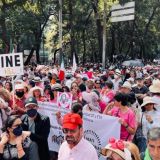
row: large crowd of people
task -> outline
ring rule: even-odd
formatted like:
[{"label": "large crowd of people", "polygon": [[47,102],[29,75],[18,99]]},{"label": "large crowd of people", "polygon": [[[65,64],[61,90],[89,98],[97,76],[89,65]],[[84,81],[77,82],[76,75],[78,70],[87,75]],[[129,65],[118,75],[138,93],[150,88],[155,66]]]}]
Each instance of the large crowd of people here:
[{"label": "large crowd of people", "polygon": [[[100,66],[95,64],[88,64],[75,70],[71,67],[67,67],[62,71],[58,65],[50,66],[41,65],[24,67],[24,75],[15,77],[13,82],[11,77],[0,77],[0,133],[1,137],[0,144],[0,160],[60,160],[98,160],[98,156],[96,150],[91,143],[83,138],[83,111],[92,112],[117,117],[121,126],[120,133],[120,140],[110,137],[109,142],[105,147],[101,149],[101,154],[108,160],[160,160],[160,66],[156,65],[147,65],[143,67],[132,67],[110,68],[104,69]],[[60,112],[56,112],[57,121],[61,127],[64,134],[65,140],[61,145],[58,153],[52,153],[49,151],[48,138],[50,131],[50,118],[38,112],[38,102],[44,102],[57,103],[58,92],[72,93],[72,103],[71,112],[62,117]]]}]

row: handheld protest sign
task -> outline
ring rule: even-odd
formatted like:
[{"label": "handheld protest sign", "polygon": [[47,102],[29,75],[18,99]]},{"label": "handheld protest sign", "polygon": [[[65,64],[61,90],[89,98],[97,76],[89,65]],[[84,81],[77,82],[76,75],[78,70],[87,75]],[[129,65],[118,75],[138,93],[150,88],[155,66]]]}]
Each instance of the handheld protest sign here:
[{"label": "handheld protest sign", "polygon": [[23,75],[24,73],[23,58],[23,53],[14,53],[10,54],[4,54],[0,55],[0,76],[4,77],[9,76],[13,77],[12,78],[13,90],[13,106],[15,103],[14,94],[15,90],[14,83],[14,76],[17,75],[15,76],[19,75]]},{"label": "handheld protest sign", "polygon": [[0,55],[0,76],[4,77],[9,76],[22,75],[24,74],[23,59],[23,54],[21,53],[14,53],[12,54],[4,54]]},{"label": "handheld protest sign", "polygon": [[63,107],[61,108],[71,109],[72,101],[72,94],[70,93],[62,92],[58,92],[57,104],[59,108]]}]

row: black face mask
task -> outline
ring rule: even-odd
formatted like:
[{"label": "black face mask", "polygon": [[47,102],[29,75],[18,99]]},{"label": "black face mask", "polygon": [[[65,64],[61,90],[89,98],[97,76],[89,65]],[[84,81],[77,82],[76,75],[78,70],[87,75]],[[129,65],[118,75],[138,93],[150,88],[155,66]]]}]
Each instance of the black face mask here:
[{"label": "black face mask", "polygon": [[13,134],[18,137],[18,136],[22,135],[22,132],[23,130],[20,124],[19,126],[18,126],[14,129],[13,130]]},{"label": "black face mask", "polygon": [[37,110],[35,109],[31,109],[27,111],[27,115],[32,118],[35,116],[36,116],[37,112]]},{"label": "black face mask", "polygon": [[19,98],[23,97],[24,93],[24,91],[16,91],[17,98],[18,96]]}]

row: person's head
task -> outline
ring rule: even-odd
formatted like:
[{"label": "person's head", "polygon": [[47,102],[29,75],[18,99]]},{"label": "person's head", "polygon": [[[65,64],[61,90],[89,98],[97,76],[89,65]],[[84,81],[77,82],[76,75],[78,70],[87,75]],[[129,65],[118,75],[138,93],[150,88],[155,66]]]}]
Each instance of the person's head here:
[{"label": "person's head", "polygon": [[31,89],[32,95],[34,97],[39,97],[43,96],[43,92],[42,88],[35,86],[35,87]]},{"label": "person's head", "polygon": [[95,88],[97,89],[101,88],[101,84],[100,80],[95,80]]},{"label": "person's head", "polygon": [[18,98],[22,98],[24,95],[24,85],[22,84],[16,84],[15,87],[15,93]]},{"label": "person's head", "polygon": [[79,84],[83,83],[82,82],[82,76],[79,74],[77,74],[76,77],[76,82]]},{"label": "person's head", "polygon": [[39,77],[35,77],[34,80],[36,86],[39,86],[41,83],[41,78]]},{"label": "person's head", "polygon": [[12,90],[12,83],[10,82],[6,82],[5,84],[5,88],[9,91],[11,92]]},{"label": "person's head", "polygon": [[83,114],[82,109],[83,111],[83,107],[81,103],[76,102],[72,104],[71,111],[72,113],[76,113],[80,115],[82,119]]},{"label": "person's head", "polygon": [[70,92],[70,90],[68,86],[63,86],[65,87],[62,87],[63,92]]},{"label": "person's head", "polygon": [[152,84],[149,88],[150,92],[155,95],[160,95],[160,80],[153,80]]},{"label": "person's head", "polygon": [[119,107],[126,106],[127,106],[128,102],[128,96],[126,94],[122,93],[117,93],[114,98],[115,100],[115,106]]},{"label": "person's head", "polygon": [[143,102],[141,106],[142,108],[143,113],[145,111],[149,111],[156,110],[154,106],[155,103],[154,102],[151,97],[147,96],[143,98]]},{"label": "person's head", "polygon": [[51,90],[51,86],[50,85],[46,85],[44,89],[44,94],[48,95],[49,94]]},{"label": "person's head", "polygon": [[35,82],[32,80],[30,80],[29,83],[29,88],[31,88],[35,87]]},{"label": "person's head", "polygon": [[16,138],[17,137],[23,134],[22,133],[23,130],[21,124],[22,126],[22,122],[19,116],[14,115],[10,115],[12,116],[9,116],[5,124],[4,131],[8,133],[10,136],[8,137],[12,136]]},{"label": "person's head", "polygon": [[147,146],[149,153],[150,157],[151,155],[152,160],[159,160],[160,158],[160,129],[158,126],[157,128],[153,128],[148,131],[147,138],[148,143]]},{"label": "person's head", "polygon": [[82,127],[83,121],[80,115],[75,113],[69,113],[65,115],[63,119],[62,128],[63,128],[63,132],[65,135],[65,139],[67,142],[70,148],[72,148],[78,144],[81,139],[83,134],[83,130]]},{"label": "person's head", "polygon": [[57,84],[53,84],[51,87],[51,89],[54,95],[54,97],[57,97],[57,93],[59,92],[63,92],[62,87],[59,83],[55,83]]},{"label": "person's head", "polygon": [[5,101],[9,103],[11,100],[11,95],[8,90],[4,89],[5,88],[0,88],[0,97],[5,100]]},{"label": "person's head", "polygon": [[112,137],[109,141],[109,143],[101,150],[101,154],[107,158],[107,160],[127,160],[125,159],[132,160],[140,160],[139,151],[136,145],[133,144],[133,143],[120,140],[117,140],[113,138]]},{"label": "person's head", "polygon": [[33,119],[37,116],[38,104],[37,100],[33,97],[30,97],[26,99],[25,104],[26,112],[29,117]]},{"label": "person's head", "polygon": [[92,90],[94,86],[94,82],[92,80],[88,80],[86,84],[88,89],[91,90]]},{"label": "person's head", "polygon": [[125,83],[121,86],[120,91],[121,93],[125,93],[126,94],[130,93],[132,88],[131,89],[131,84],[130,83],[126,81],[127,82],[123,82]]},{"label": "person's head", "polygon": [[76,82],[72,82],[71,86],[71,90],[73,90],[73,89],[77,91],[79,90],[78,83]]},{"label": "person's head", "polygon": [[131,71],[130,73],[130,77],[133,78],[137,77],[136,76],[136,75],[135,71]]},{"label": "person's head", "polygon": [[112,81],[106,81],[106,86],[109,90],[113,88],[113,84]]},{"label": "person's head", "polygon": [[137,79],[136,77],[136,82],[138,87],[143,87],[144,85],[144,81],[142,77],[138,77]]}]

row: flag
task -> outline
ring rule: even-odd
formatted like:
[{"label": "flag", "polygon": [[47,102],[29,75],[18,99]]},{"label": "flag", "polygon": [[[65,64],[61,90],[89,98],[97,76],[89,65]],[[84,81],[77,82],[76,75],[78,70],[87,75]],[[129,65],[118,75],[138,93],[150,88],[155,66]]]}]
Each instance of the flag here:
[{"label": "flag", "polygon": [[65,76],[65,70],[64,63],[64,59],[62,55],[62,60],[59,72],[58,76],[61,81],[64,80]]},{"label": "flag", "polygon": [[72,71],[74,74],[77,68],[77,65],[76,61],[75,54],[73,54],[73,64]]},{"label": "flag", "polygon": [[14,53],[14,44],[12,43],[12,39],[10,39],[10,49],[9,53]]}]

